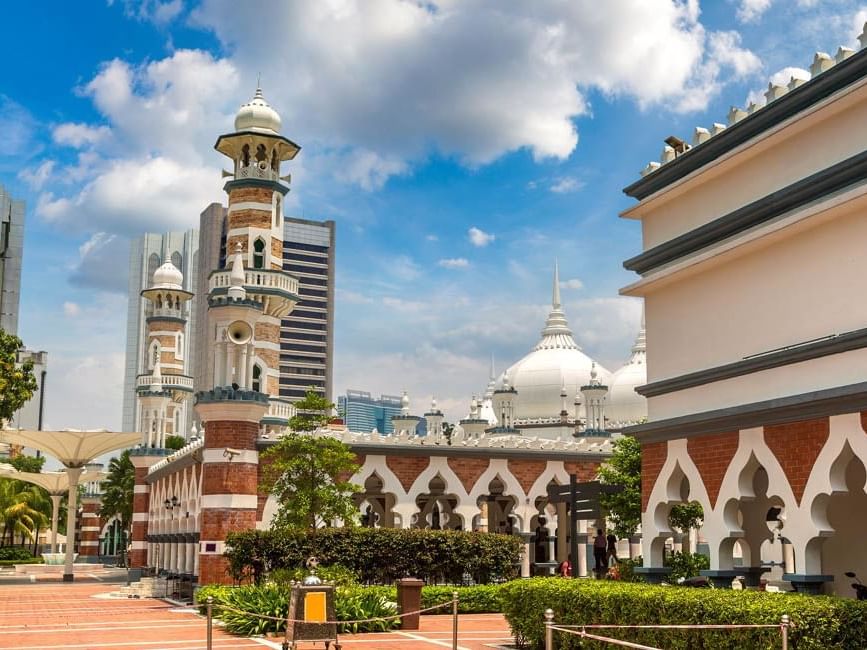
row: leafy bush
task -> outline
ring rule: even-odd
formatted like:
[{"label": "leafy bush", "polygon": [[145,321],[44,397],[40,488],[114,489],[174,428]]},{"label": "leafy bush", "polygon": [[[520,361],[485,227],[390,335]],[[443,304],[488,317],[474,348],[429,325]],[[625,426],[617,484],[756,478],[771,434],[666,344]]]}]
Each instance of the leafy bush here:
[{"label": "leafy bush", "polygon": [[33,557],[28,557],[22,560],[0,560],[0,566],[13,566],[19,564],[40,564],[44,563],[44,559],[40,557],[39,558]]},{"label": "leafy bush", "polygon": [[[337,621],[354,621],[375,618],[386,618],[397,614],[397,604],[388,589],[356,587],[339,587],[335,597],[335,608]],[[395,618],[390,620],[378,621],[372,621],[365,623],[348,623],[337,626],[340,633],[383,632],[399,627],[400,619]]]},{"label": "leafy bush", "polygon": [[618,560],[617,564],[609,570],[607,578],[625,582],[644,582],[644,578],[635,572],[635,568],[643,566],[643,560],[641,556],[633,558],[626,558]]},{"label": "leafy bush", "polygon": [[0,549],[0,560],[14,561],[23,562],[31,559],[32,555],[29,548],[18,546],[6,546],[1,548]]},{"label": "leafy bush", "polygon": [[686,551],[682,552],[675,552],[665,556],[664,567],[671,567],[671,572],[667,580],[675,584],[681,580],[700,575],[700,571],[709,569],[709,558],[704,555]]},{"label": "leafy bush", "polygon": [[[340,586],[349,586],[358,584],[358,577],[353,571],[340,565],[334,565],[330,566],[319,566],[315,574],[322,580]],[[293,581],[300,582],[309,574],[309,570],[298,567],[296,568],[281,568],[273,569],[268,575],[268,581],[283,584],[288,584]]]},{"label": "leafy bush", "polygon": [[[867,603],[834,597],[742,591],[697,589],[669,586],[632,584],[619,582],[552,578],[537,578],[511,582],[501,587],[500,594],[504,613],[522,647],[541,648],[544,640],[544,611],[548,608],[554,609],[554,622],[561,624],[765,624],[778,625],[783,614],[789,614],[793,624],[790,634],[790,647],[796,650],[845,650],[867,647]],[[766,649],[780,648],[780,631],[776,629],[743,629],[722,631],[650,630],[608,630],[603,634],[639,643],[674,650],[739,650],[743,648]],[[601,647],[587,642],[582,646],[577,637],[558,634],[559,649]]]},{"label": "leafy bush", "polygon": [[468,576],[477,584],[504,581],[516,576],[523,544],[520,537],[491,533],[410,529],[364,528],[330,528],[313,532],[306,530],[252,530],[230,534],[227,539],[230,573],[238,583],[252,575],[254,567],[263,563],[268,570],[301,568],[310,556],[315,555],[323,565],[340,564],[356,574],[361,582],[371,584],[388,584],[399,578],[410,576],[422,579],[429,584],[462,584]]},{"label": "leafy bush", "polygon": [[[436,586],[426,586],[422,588],[421,608],[425,609],[449,601],[452,597],[453,592],[458,592],[458,613],[489,613],[501,611],[500,594],[502,584],[495,585],[478,585],[466,587]],[[451,613],[451,607],[445,607],[430,613],[435,614],[442,614]]]}]

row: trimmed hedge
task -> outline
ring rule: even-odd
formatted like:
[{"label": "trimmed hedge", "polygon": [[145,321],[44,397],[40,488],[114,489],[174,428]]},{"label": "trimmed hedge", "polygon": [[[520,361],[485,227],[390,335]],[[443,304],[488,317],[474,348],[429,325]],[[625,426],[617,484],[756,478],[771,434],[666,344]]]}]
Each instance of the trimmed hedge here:
[{"label": "trimmed hedge", "polygon": [[[842,598],[716,589],[702,589],[605,581],[538,578],[513,582],[502,586],[500,596],[504,613],[521,647],[542,648],[544,639],[544,610],[553,608],[555,624],[779,624],[782,614],[788,614],[794,626],[790,631],[790,648],[797,650],[818,650],[867,648],[867,603]],[[708,650],[775,649],[780,647],[780,629],[767,629],[722,631],[648,630],[629,631],[607,630],[599,634],[673,650]],[[582,645],[578,637],[557,633],[560,649],[604,647],[587,641]]]},{"label": "trimmed hedge", "polygon": [[24,562],[29,560],[33,557],[29,547],[19,546],[6,546],[4,547],[0,547],[0,561],[15,561]]},{"label": "trimmed hedge", "polygon": [[44,564],[44,559],[40,557],[39,558],[33,557],[27,557],[20,560],[0,560],[0,566],[9,566],[29,564]]},{"label": "trimmed hedge", "polygon": [[232,577],[238,582],[248,579],[259,581],[267,570],[301,568],[310,556],[316,556],[322,565],[340,564],[355,573],[364,584],[389,584],[400,578],[410,576],[419,578],[430,584],[463,584],[467,577],[480,584],[507,580],[516,577],[522,549],[522,540],[515,536],[490,533],[411,529],[365,528],[327,528],[311,532],[307,530],[249,530],[227,536],[227,556]]}]

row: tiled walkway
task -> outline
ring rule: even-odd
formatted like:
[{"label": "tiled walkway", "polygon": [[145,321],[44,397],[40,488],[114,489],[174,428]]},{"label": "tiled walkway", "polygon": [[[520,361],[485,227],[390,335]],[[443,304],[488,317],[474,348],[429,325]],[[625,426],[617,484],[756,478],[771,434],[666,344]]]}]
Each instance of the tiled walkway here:
[{"label": "tiled walkway", "polygon": [[[206,650],[206,621],[192,609],[178,608],[159,600],[108,599],[100,596],[116,589],[116,585],[93,583],[0,585],[0,650]],[[346,650],[398,650],[452,648],[452,619],[447,616],[423,616],[420,631],[340,636],[340,640]],[[507,625],[501,615],[463,615],[459,622],[459,647],[463,650],[479,650],[507,645],[512,642]],[[280,648],[279,642],[230,636],[214,626],[213,645],[214,649]],[[306,650],[313,645],[299,645]]]}]

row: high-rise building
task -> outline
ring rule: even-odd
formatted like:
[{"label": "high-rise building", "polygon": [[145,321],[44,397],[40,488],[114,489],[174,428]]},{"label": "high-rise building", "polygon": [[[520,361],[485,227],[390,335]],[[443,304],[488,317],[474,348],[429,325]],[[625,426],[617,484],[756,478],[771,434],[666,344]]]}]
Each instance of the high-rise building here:
[{"label": "high-rise building", "polygon": [[29,361],[33,362],[33,374],[37,383],[37,387],[32,396],[15,414],[11,423],[12,428],[27,430],[42,430],[45,401],[45,384],[47,373],[47,351],[34,351],[23,348],[18,352],[18,362],[23,363]]},{"label": "high-rise building", "polygon": [[283,230],[283,269],[290,272],[299,279],[300,300],[290,314],[281,322],[280,355],[280,395],[295,401],[302,398],[311,387],[332,401],[333,320],[334,316],[334,267],[335,221],[315,221],[286,217]]},{"label": "high-rise building", "polygon": [[401,415],[401,396],[382,395],[379,399],[374,399],[370,392],[347,389],[346,396],[338,396],[338,410],[345,424],[350,431],[363,432],[369,432],[375,429],[380,433],[392,433],[394,429],[392,423],[392,417]]},{"label": "high-rise building", "polygon": [[5,190],[4,186],[0,185],[0,327],[8,333],[17,334],[24,231],[25,205],[23,201],[13,199]]},{"label": "high-rise building", "polygon": [[[146,334],[148,319],[152,317],[153,304],[142,297],[141,292],[151,287],[155,271],[166,262],[171,262],[183,275],[183,290],[193,293],[197,292],[199,236],[198,230],[192,229],[187,231],[162,234],[147,233],[131,242],[126,346],[124,386],[123,419],[123,431],[139,431],[142,427],[141,409],[136,400],[138,375],[147,375],[152,365],[147,358],[146,349],[148,338]],[[197,311],[198,293],[193,298],[189,307],[189,314],[183,328],[181,358],[188,359],[196,349],[198,315]],[[179,430],[186,431],[192,422],[192,408],[183,408]]]},{"label": "high-rise building", "polygon": [[[302,398],[311,387],[331,401],[333,397],[332,380],[334,295],[335,225],[333,221],[318,221],[284,217],[283,222],[283,239],[282,262],[283,269],[299,279],[300,300],[290,314],[281,320],[280,337],[279,396],[293,402]],[[220,204],[214,202],[200,214],[199,268],[224,269],[227,260],[228,210]],[[213,367],[213,348],[202,338],[194,356],[194,373],[197,387],[206,385],[212,378],[209,369]],[[196,295],[203,296],[209,292],[208,274],[203,273],[197,280]],[[197,303],[198,322],[204,323],[208,305],[202,300]]]}]

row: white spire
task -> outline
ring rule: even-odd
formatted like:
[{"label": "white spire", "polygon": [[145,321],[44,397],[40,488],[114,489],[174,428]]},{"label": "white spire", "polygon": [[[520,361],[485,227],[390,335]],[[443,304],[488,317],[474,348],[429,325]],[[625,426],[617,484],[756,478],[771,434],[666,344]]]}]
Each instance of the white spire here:
[{"label": "white spire", "polygon": [[239,241],[236,247],[236,252],[233,258],[230,275],[230,286],[228,290],[228,294],[230,298],[238,299],[242,299],[246,298],[246,292],[244,288],[245,277],[243,261],[242,247]]},{"label": "white spire", "polygon": [[633,355],[633,359],[636,353],[646,353],[646,338],[645,315],[645,308],[642,302],[642,307],[641,326],[632,349]]},{"label": "white spire", "polygon": [[555,258],[552,302],[553,310],[561,310],[561,298],[560,294],[559,271],[558,262]]},{"label": "white spire", "polygon": [[[152,372],[150,388],[152,391],[157,392],[161,391],[163,387],[162,384],[161,365],[161,361],[159,356],[155,361]],[[157,353],[161,355],[161,352]]]}]

